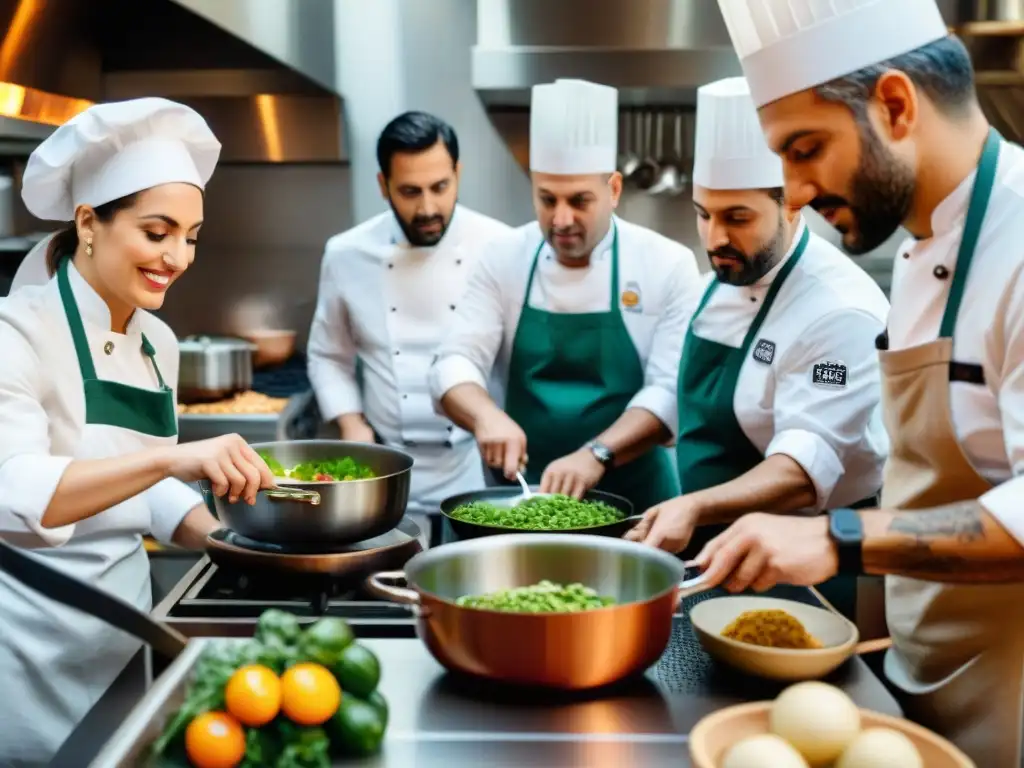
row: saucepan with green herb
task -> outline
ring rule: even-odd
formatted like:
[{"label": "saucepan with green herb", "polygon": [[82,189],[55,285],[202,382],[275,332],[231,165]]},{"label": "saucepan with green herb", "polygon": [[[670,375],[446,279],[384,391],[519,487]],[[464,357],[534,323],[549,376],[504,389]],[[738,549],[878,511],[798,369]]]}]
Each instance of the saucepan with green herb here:
[{"label": "saucepan with green herb", "polygon": [[[230,530],[257,541],[287,545],[318,545],[325,549],[372,538],[392,530],[402,519],[408,502],[412,459],[408,454],[386,446],[334,440],[308,440],[256,443],[251,445],[270,467],[280,489],[260,492],[253,507],[241,500],[232,504],[227,498],[213,498],[217,517]],[[288,491],[297,490],[317,492],[320,502],[311,504],[304,498],[293,498]]]},{"label": "saucepan with green herb", "polygon": [[541,494],[535,488],[533,497],[524,498],[519,487],[495,487],[454,496],[442,501],[441,510],[458,539],[467,539],[506,533],[576,533],[620,537],[640,520],[640,516],[635,516],[631,502],[626,498],[600,491],[589,491],[581,500],[558,494]]},{"label": "saucepan with green herb", "polygon": [[436,659],[449,670],[508,683],[571,690],[599,687],[644,671],[662,655],[671,637],[673,613],[681,597],[704,590],[702,576],[687,572],[686,564],[667,552],[622,539],[602,536],[516,533],[476,538],[452,543],[415,555],[403,570],[373,574],[366,583],[370,591],[386,599],[415,606],[419,636]]}]

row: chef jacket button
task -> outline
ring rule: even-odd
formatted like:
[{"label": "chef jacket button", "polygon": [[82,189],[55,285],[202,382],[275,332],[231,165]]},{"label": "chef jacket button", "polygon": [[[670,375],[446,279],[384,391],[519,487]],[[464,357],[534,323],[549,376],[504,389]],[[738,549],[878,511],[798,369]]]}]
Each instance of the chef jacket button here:
[{"label": "chef jacket button", "polygon": [[402,398],[403,400],[408,399],[408,395],[406,394],[402,394]]},{"label": "chef jacket button", "polygon": [[114,350],[114,345],[112,341],[107,341],[104,345],[103,350],[106,355],[111,355]]},{"label": "chef jacket button", "polygon": [[460,258],[461,259],[456,259],[456,265],[461,265],[462,263],[462,259]]},{"label": "chef jacket button", "polygon": [[940,280],[946,280],[949,276],[949,271],[946,267],[942,265],[938,265],[933,269],[933,274],[936,278]]},{"label": "chef jacket button", "polygon": [[455,426],[450,424],[446,428],[448,432],[453,432],[454,427]]},{"label": "chef jacket button", "polygon": [[393,263],[388,263],[388,267],[389,269],[393,269],[394,265]]},{"label": "chef jacket button", "polygon": [[394,355],[396,355],[396,356],[400,354],[400,350],[394,350]]},{"label": "chef jacket button", "polygon": [[452,304],[450,306],[450,310],[454,311],[456,309],[456,305]]},{"label": "chef jacket button", "polygon": [[395,307],[391,307],[390,310],[392,312],[396,312],[397,310],[397,308]]},{"label": "chef jacket button", "polygon": [[453,444],[451,440],[446,440],[445,443],[445,447],[448,448],[452,448]]},{"label": "chef jacket button", "polygon": [[751,302],[755,302],[757,301],[757,297],[755,296],[751,296],[750,299]]}]

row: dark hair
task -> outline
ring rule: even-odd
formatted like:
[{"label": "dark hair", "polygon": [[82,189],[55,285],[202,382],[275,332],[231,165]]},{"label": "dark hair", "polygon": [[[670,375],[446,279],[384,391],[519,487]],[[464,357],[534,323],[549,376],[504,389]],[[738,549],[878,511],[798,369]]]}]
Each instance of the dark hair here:
[{"label": "dark hair", "polygon": [[[79,239],[74,221],[70,226],[58,231],[48,244],[46,255],[46,263],[48,274],[52,277],[56,272],[60,261],[64,256],[73,257],[79,245]],[[134,205],[138,195],[134,193],[94,207],[96,218],[103,223],[108,223],[115,217],[117,213]]]},{"label": "dark hair", "polygon": [[387,124],[379,136],[377,144],[377,159],[381,172],[387,179],[390,175],[391,162],[394,155],[401,152],[416,153],[424,151],[432,147],[439,141],[443,142],[452,160],[453,166],[459,161],[459,147],[456,133],[450,125],[439,118],[425,112],[409,111],[396,117]]},{"label": "dark hair", "polygon": [[775,187],[773,188],[767,188],[764,190],[773,201],[780,205],[784,203],[785,197],[784,187]]},{"label": "dark hair", "polygon": [[827,101],[842,103],[849,107],[859,121],[867,121],[867,107],[879,79],[888,70],[898,70],[904,73],[942,113],[952,117],[964,114],[968,106],[976,102],[973,67],[966,47],[956,36],[950,35],[893,58],[864,68],[816,87],[816,94]]}]

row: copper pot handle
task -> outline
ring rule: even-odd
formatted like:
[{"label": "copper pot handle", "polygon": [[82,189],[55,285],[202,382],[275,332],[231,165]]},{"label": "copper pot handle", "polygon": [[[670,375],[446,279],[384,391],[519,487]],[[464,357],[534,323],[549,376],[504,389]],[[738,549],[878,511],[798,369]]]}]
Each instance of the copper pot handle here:
[{"label": "copper pot handle", "polygon": [[419,606],[420,601],[418,592],[412,589],[395,586],[388,582],[395,582],[406,583],[405,571],[398,571],[380,572],[372,574],[366,578],[366,586],[368,590],[377,596],[394,602],[416,606]]}]

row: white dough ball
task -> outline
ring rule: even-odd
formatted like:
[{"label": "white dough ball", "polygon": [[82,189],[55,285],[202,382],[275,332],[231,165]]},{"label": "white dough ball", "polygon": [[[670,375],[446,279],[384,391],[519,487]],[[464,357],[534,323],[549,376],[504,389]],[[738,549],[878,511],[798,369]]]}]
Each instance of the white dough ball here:
[{"label": "white dough ball", "polygon": [[813,681],[795,684],[782,692],[773,703],[770,714],[770,731],[779,736],[798,750],[813,768],[819,768],[830,765],[839,757],[858,734],[860,729],[860,714],[858,708],[844,692],[833,686]]},{"label": "white dough ball", "polygon": [[901,732],[887,728],[869,728],[862,732],[846,749],[837,763],[835,768],[924,768],[923,759],[912,741]]},{"label": "white dough ball", "polygon": [[763,734],[745,738],[730,747],[721,763],[721,768],[808,768],[807,762],[791,745],[777,736],[769,734]]}]

